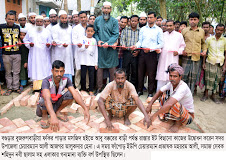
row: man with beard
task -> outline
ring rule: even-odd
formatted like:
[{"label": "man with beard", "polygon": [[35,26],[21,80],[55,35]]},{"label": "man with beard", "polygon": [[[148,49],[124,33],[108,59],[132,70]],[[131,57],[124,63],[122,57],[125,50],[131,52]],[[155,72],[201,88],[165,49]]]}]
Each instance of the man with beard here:
[{"label": "man with beard", "polygon": [[53,31],[51,31],[53,26],[56,25],[58,20],[57,13],[54,9],[51,9],[49,13],[49,17],[50,23],[46,28],[51,32]]},{"label": "man with beard", "polygon": [[79,46],[74,46],[74,59],[76,67],[75,82],[75,86],[80,89],[81,87],[80,81],[81,79],[81,68],[79,58],[80,60],[79,55],[80,54],[77,49],[82,47],[81,40],[85,35],[85,32],[87,24],[88,19],[87,18],[87,13],[84,11],[80,11],[78,15],[79,15],[79,19],[80,23],[73,28],[72,33],[72,40],[73,44],[75,44]]},{"label": "man with beard", "polygon": [[65,74],[64,76],[68,77],[72,82],[72,77],[74,74],[73,56],[72,43],[72,28],[68,23],[67,16],[67,12],[63,10],[60,10],[58,15],[60,20],[58,24],[52,27],[52,37],[54,42],[53,46],[55,46],[55,51],[53,55],[52,53],[52,62],[56,60],[62,60],[65,65]]},{"label": "man with beard", "polygon": [[[55,131],[55,132],[60,130],[60,127],[58,119],[64,122],[66,122],[69,120],[66,114],[62,114],[60,111],[70,104],[72,103],[73,99],[84,109],[84,118],[87,118],[87,123],[89,122],[90,116],[89,112],[82,99],[82,98],[78,92],[74,88],[72,83],[69,78],[63,76],[65,71],[64,69],[65,65],[62,61],[57,60],[53,62],[52,67],[52,71],[51,69],[52,74],[44,79],[42,85],[42,93],[38,104],[36,112],[37,116],[42,117],[40,124],[43,129],[46,129],[50,127],[51,130]],[[50,119],[48,121],[48,114],[50,115]]]},{"label": "man with beard", "polygon": [[73,9],[72,16],[72,22],[73,20],[72,28],[73,28],[77,25],[79,24],[79,20],[78,11],[74,10]]},{"label": "man with beard", "polygon": [[[169,131],[172,132],[177,132],[181,126],[183,126],[191,124],[194,118],[194,107],[192,94],[189,88],[185,82],[181,80],[183,75],[184,71],[182,67],[175,63],[172,63],[172,64],[168,66],[168,70],[167,71],[169,74],[169,78],[170,82],[169,82],[160,89],[154,96],[149,104],[146,109],[146,112],[151,114],[152,110],[152,106],[156,100],[160,97],[160,109],[151,116],[151,120],[152,122],[158,117],[163,121],[173,120],[174,124],[170,127]],[[169,94],[167,94],[167,91],[169,91]]]},{"label": "man with beard", "polygon": [[18,21],[20,25],[20,28],[25,28],[26,22],[26,16],[22,13],[21,12],[18,16]]},{"label": "man with beard", "polygon": [[73,24],[73,22],[72,15],[68,15],[68,21],[70,26],[74,25]]},{"label": "man with beard", "polygon": [[[182,68],[183,66],[185,73],[184,71],[183,81],[188,84],[188,85],[193,95],[199,66],[200,64],[200,55],[203,56],[205,56],[207,51],[205,41],[205,33],[203,29],[198,27],[199,18],[199,14],[194,12],[189,15],[189,21],[190,27],[183,29],[182,34],[184,38],[186,45],[184,52],[183,50],[182,64]],[[202,53],[201,51],[202,49]]]},{"label": "man with beard", "polygon": [[[108,129],[110,130],[114,128],[111,121],[113,117],[113,116],[119,118],[124,118],[124,124],[126,125],[130,125],[131,123],[129,119],[130,114],[138,107],[144,115],[144,118],[147,123],[147,127],[148,129],[151,124],[151,122],[146,112],[142,102],[139,98],[136,91],[134,86],[129,82],[126,79],[126,74],[124,70],[119,68],[114,73],[114,81],[110,82],[104,89],[101,94],[99,99],[98,100],[98,104],[101,112],[105,119],[105,123],[106,123]],[[107,114],[108,111],[108,116]]]},{"label": "man with beard", "polygon": [[35,21],[36,13],[32,12],[31,11],[28,15],[28,22],[30,23],[26,23],[25,27],[28,31],[30,28],[35,28]]},{"label": "man with beard", "polygon": [[141,28],[147,24],[147,17],[146,13],[142,12],[139,17],[139,27]]},{"label": "man with beard", "polygon": [[102,7],[103,15],[96,18],[94,25],[95,32],[94,37],[97,41],[99,46],[102,46],[98,48],[98,60],[97,81],[97,85],[98,89],[96,93],[100,93],[102,89],[103,85],[103,71],[105,68],[109,69],[110,75],[110,81],[113,81],[114,77],[114,72],[119,63],[118,62],[118,55],[117,50],[112,49],[114,48],[109,47],[109,45],[113,45],[117,40],[119,36],[119,34],[118,21],[114,18],[110,16],[110,14],[112,10],[111,3],[109,2],[104,2]]}]

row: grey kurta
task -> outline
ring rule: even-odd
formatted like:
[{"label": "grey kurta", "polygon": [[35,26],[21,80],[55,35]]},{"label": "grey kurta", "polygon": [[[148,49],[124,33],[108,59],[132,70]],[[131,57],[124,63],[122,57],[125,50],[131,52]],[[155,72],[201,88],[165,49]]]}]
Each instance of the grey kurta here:
[{"label": "grey kurta", "polygon": [[[109,46],[110,45],[113,45],[117,40],[119,36],[119,33],[118,22],[115,18],[111,17],[110,18],[109,20],[105,21],[103,18],[103,16],[100,16],[96,18],[94,25],[95,32],[94,37],[96,38],[97,42],[100,40],[104,42],[104,43],[107,42]],[[118,66],[118,55],[117,50],[115,50],[110,47],[106,48],[106,49],[102,47],[98,47],[98,68],[112,68]]]}]

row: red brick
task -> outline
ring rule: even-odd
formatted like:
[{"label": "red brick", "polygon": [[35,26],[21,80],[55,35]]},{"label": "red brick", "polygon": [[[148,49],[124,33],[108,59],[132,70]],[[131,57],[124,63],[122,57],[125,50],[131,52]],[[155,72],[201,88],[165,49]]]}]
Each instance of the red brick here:
[{"label": "red brick", "polygon": [[8,111],[8,110],[12,108],[14,104],[13,101],[14,100],[11,101],[3,107],[1,108],[0,113],[2,115]]},{"label": "red brick", "polygon": [[59,112],[64,113],[68,113],[69,112],[69,108],[67,107],[64,108]]},{"label": "red brick", "polygon": [[159,125],[167,129],[169,129],[173,124],[170,122],[161,122]]},{"label": "red brick", "polygon": [[27,95],[20,100],[20,105],[23,106],[27,106],[28,104],[28,100],[30,97],[30,95]]},{"label": "red brick", "polygon": [[138,125],[131,124],[129,127],[134,130],[138,132],[143,129],[137,126]]},{"label": "red brick", "polygon": [[0,129],[4,127],[3,125],[0,125]]},{"label": "red brick", "polygon": [[98,130],[99,130],[100,126],[100,124],[98,123],[93,122],[89,122],[88,125],[89,126],[92,128],[94,128]]},{"label": "red brick", "polygon": [[100,123],[104,121],[106,119],[103,117],[101,117],[97,119],[93,122],[97,123]]},{"label": "red brick", "polygon": [[82,91],[80,92],[83,97],[89,97],[90,96],[86,91]]},{"label": "red brick", "polygon": [[136,114],[132,113],[131,113],[129,117],[132,119],[133,118],[137,116]]},{"label": "red brick", "polygon": [[65,122],[63,123],[64,127],[65,127],[69,130],[77,129],[78,127],[69,122]]},{"label": "red brick", "polygon": [[114,127],[111,131],[106,128],[100,128],[99,131],[101,133],[119,133],[120,129],[119,130],[119,125],[117,124],[113,124]]},{"label": "red brick", "polygon": [[56,132],[59,133],[66,133],[70,131],[70,130],[65,127],[65,126],[61,126],[63,127],[60,127],[60,130]]},{"label": "red brick", "polygon": [[22,126],[24,127],[17,128],[16,130],[8,132],[11,133],[21,133],[25,131],[32,129],[31,128],[27,126]]},{"label": "red brick", "polygon": [[148,97],[146,100],[147,103],[150,103],[153,97]]},{"label": "red brick", "polygon": [[52,131],[50,127],[46,129],[41,130],[43,131],[37,132],[40,133],[53,133],[53,129]]},{"label": "red brick", "polygon": [[85,119],[83,118],[85,117],[81,116],[79,117],[78,117],[74,119],[70,120],[70,122],[74,124]]},{"label": "red brick", "polygon": [[14,123],[6,117],[5,117],[1,119],[0,120],[0,124],[5,127],[10,125],[14,125]]},{"label": "red brick", "polygon": [[17,129],[16,125],[12,124],[14,125],[11,125],[4,127],[0,129],[0,133],[7,133],[16,129]]},{"label": "red brick", "polygon": [[85,131],[80,128],[76,128],[78,129],[74,129],[68,132],[69,133],[85,133],[83,132]]},{"label": "red brick", "polygon": [[12,121],[18,128],[23,127],[28,125],[20,118],[19,118],[17,119],[12,120]]},{"label": "red brick", "polygon": [[73,116],[68,116],[69,121],[73,120],[74,119],[76,118]]},{"label": "red brick", "polygon": [[128,130],[123,131],[125,130],[120,130],[120,133],[136,133],[136,131],[132,129],[126,129]]},{"label": "red brick", "polygon": [[31,90],[30,86],[28,89],[27,89],[18,96],[15,98],[13,100],[15,106],[20,106],[20,100],[28,94]]},{"label": "red brick", "polygon": [[91,115],[93,116],[90,116],[90,122],[94,121],[98,119],[95,115]]},{"label": "red brick", "polygon": [[101,122],[99,126],[99,128],[106,128],[107,126],[105,122]]},{"label": "red brick", "polygon": [[69,109],[69,112],[74,113],[76,113],[78,108],[78,105],[74,103],[73,103]]},{"label": "red brick", "polygon": [[87,130],[85,130],[85,133],[91,134],[94,133],[98,133],[98,130],[100,130],[95,128],[91,128]]},{"label": "red brick", "polygon": [[117,117],[116,122],[123,124],[124,124],[124,118],[118,118]]},{"label": "red brick", "polygon": [[40,125],[38,124],[32,119],[30,120],[25,121],[25,122],[29,127],[33,129],[34,128],[36,128]]},{"label": "red brick", "polygon": [[78,110],[77,108],[78,113],[83,114],[84,114],[84,109],[80,106],[78,106]]},{"label": "red brick", "polygon": [[131,119],[131,123],[136,123],[142,120],[144,118],[137,116],[136,117]]},{"label": "red brick", "polygon": [[90,126],[86,125],[86,122],[82,121],[75,123],[75,127],[76,126],[84,130],[87,130],[91,128]]}]

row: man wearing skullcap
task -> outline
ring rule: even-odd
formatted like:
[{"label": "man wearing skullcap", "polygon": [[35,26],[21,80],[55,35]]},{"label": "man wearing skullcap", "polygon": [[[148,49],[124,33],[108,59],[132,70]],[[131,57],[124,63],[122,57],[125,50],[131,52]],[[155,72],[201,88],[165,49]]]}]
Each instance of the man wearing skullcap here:
[{"label": "man wearing skullcap", "polygon": [[168,83],[159,90],[154,96],[151,100],[146,109],[147,113],[151,113],[152,109],[152,106],[156,100],[160,97],[160,107],[158,111],[154,113],[151,117],[151,118],[152,123],[158,116],[161,120],[165,121],[169,120],[173,120],[174,124],[170,127],[169,131],[173,132],[177,132],[181,126],[191,124],[194,118],[194,107],[192,94],[187,84],[182,80],[181,80],[184,73],[184,69],[179,65],[176,63],[174,63],[170,65],[169,64],[167,72],[169,72],[169,78],[170,82]]},{"label": "man wearing skullcap", "polygon": [[26,16],[22,13],[21,12],[18,16],[18,21],[20,25],[20,28],[25,28],[26,20]]},{"label": "man wearing skullcap", "polygon": [[[25,45],[29,50],[28,63],[28,76],[32,81],[33,79],[33,90],[37,90],[41,89],[41,81],[45,78],[51,74],[51,68],[50,49],[50,45],[52,41],[51,35],[48,29],[44,28],[43,22],[44,24],[43,16],[37,15],[35,19],[36,23],[36,24],[35,28],[33,28],[29,29],[23,41],[24,41]],[[38,84],[37,86],[34,84]]]},{"label": "man wearing skullcap", "polygon": [[77,25],[79,24],[79,15],[78,17],[79,12],[77,10],[73,10],[72,15],[72,22],[73,20],[72,28],[73,28]]},{"label": "man wearing skullcap", "polygon": [[46,28],[50,23],[49,17],[45,17],[44,20],[44,27]]},{"label": "man wearing skullcap", "polygon": [[147,14],[143,12],[139,15],[139,27],[141,28],[147,24]]},{"label": "man wearing skullcap", "polygon": [[57,16],[57,12],[53,9],[52,8],[49,12],[49,17],[50,23],[46,28],[51,32],[52,27],[57,24],[58,17]]},{"label": "man wearing skullcap", "polygon": [[32,12],[31,11],[28,15],[28,19],[29,23],[26,23],[25,27],[26,27],[28,31],[30,28],[35,28],[35,21],[36,13]]}]

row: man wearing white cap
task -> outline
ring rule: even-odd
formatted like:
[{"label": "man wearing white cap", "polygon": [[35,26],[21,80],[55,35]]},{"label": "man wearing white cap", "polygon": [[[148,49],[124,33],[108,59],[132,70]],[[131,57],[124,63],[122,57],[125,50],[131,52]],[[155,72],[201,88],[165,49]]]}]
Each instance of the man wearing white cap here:
[{"label": "man wearing white cap", "polygon": [[114,72],[119,63],[118,60],[118,55],[117,51],[107,45],[113,45],[117,40],[119,36],[119,34],[118,21],[114,18],[110,16],[111,10],[112,10],[110,2],[104,2],[102,10],[103,11],[103,15],[96,18],[94,25],[95,32],[94,36],[96,39],[100,47],[98,49],[98,60],[97,81],[97,86],[98,88],[97,93],[101,92],[101,90],[103,86],[103,71],[105,68],[109,69],[110,75],[110,81],[114,81]]},{"label": "man wearing white cap", "polygon": [[58,15],[60,20],[59,23],[52,27],[52,35],[54,43],[55,49],[54,55],[53,53],[52,56],[52,62],[54,62],[56,60],[61,60],[65,65],[65,72],[64,76],[68,77],[72,82],[72,77],[74,74],[73,54],[72,45],[72,27],[68,24],[67,13],[66,11],[62,10],[60,10]]},{"label": "man wearing white cap", "polygon": [[73,10],[72,15],[73,24],[72,27],[73,29],[76,25],[80,24],[79,23],[78,11],[77,10]]},{"label": "man wearing white cap", "polygon": [[30,28],[35,28],[35,21],[36,13],[32,12],[31,11],[28,15],[28,19],[29,23],[26,23],[25,27],[26,27],[28,31]]},{"label": "man wearing white cap", "polygon": [[49,17],[45,17],[44,20],[44,27],[46,28],[50,23]]},{"label": "man wearing white cap", "polygon": [[21,12],[18,16],[18,21],[20,25],[20,28],[25,28],[26,20],[26,16],[22,13]]},{"label": "man wearing white cap", "polygon": [[51,75],[51,68],[50,49],[50,45],[52,41],[51,35],[49,31],[45,27],[44,29],[43,22],[44,24],[43,16],[37,15],[35,19],[36,23],[35,28],[33,28],[29,29],[24,39],[24,43],[31,43],[29,44],[25,44],[25,46],[29,49],[28,64],[28,76],[30,79],[34,81],[38,80],[42,80],[48,76]]},{"label": "man wearing white cap", "polygon": [[58,17],[57,16],[57,12],[53,9],[52,8],[49,12],[49,17],[50,23],[46,28],[51,32],[52,27],[57,24]]},{"label": "man wearing white cap", "polygon": [[139,27],[141,28],[147,24],[147,16],[145,12],[142,12],[139,16]]}]

